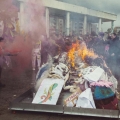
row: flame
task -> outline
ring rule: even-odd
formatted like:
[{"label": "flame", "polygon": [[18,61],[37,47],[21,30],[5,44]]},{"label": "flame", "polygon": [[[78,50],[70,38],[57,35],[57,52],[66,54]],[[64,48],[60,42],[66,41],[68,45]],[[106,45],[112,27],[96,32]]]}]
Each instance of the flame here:
[{"label": "flame", "polygon": [[72,44],[72,46],[68,53],[68,57],[70,64],[71,62],[72,67],[76,66],[75,65],[75,55],[74,55],[76,48],[76,44]]},{"label": "flame", "polygon": [[86,57],[90,57],[94,58],[99,57],[93,52],[95,51],[87,49],[86,45],[82,43],[81,44],[77,41],[76,43],[72,44],[72,46],[70,50],[68,52],[68,56],[69,62],[70,62],[72,67],[75,67],[75,57],[76,59],[75,53],[77,53],[77,56],[80,57],[81,57],[81,58],[85,63],[85,59]]},{"label": "flame", "polygon": [[78,50],[80,47],[78,40],[76,43],[72,44],[72,47],[71,48],[68,52],[68,57],[70,64],[71,62],[72,67],[75,67],[75,52],[78,51]]},{"label": "flame", "polygon": [[88,57],[96,58],[97,56],[92,49],[87,49],[86,45],[85,45],[81,46],[81,47],[78,51],[78,56],[80,56],[81,57],[84,62],[85,60],[85,58]]}]

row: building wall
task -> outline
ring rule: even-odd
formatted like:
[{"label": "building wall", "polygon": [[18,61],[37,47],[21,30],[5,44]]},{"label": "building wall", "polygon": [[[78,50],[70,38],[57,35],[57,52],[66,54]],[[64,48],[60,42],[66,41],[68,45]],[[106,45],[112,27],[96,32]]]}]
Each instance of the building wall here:
[{"label": "building wall", "polygon": [[[80,6],[77,4],[73,4],[76,1],[77,3],[77,0],[70,0],[69,1],[69,3],[71,2],[71,4],[69,4],[66,2],[65,4],[65,1],[68,1],[68,0],[44,0],[43,2],[46,8],[50,10],[51,8],[55,13],[54,17],[53,15],[52,17],[49,10],[50,20],[47,16],[46,22],[47,20],[47,18],[49,22],[47,25],[49,24],[48,28],[48,30],[54,29],[57,33],[63,33],[65,32],[71,34],[76,33],[74,34],[80,35],[78,34],[82,33],[86,34],[87,32],[90,33],[92,31],[98,30],[98,28],[95,28],[95,27],[94,23],[92,29],[90,24],[97,22],[96,23],[98,24],[99,21],[99,30],[103,30],[101,28],[102,25],[101,25],[100,21],[104,22],[104,20],[111,21],[113,21],[117,19],[117,15],[109,13],[98,11],[87,8]],[[71,14],[77,14],[77,16],[82,16],[83,18],[81,20],[77,19],[71,18]],[[66,13],[70,13],[70,16],[69,16],[70,20],[66,21],[67,17],[66,17],[68,14]],[[59,15],[57,13],[58,11],[61,12],[62,16],[64,16],[64,17],[59,17]],[[24,22],[23,21],[22,18],[20,23]],[[20,8],[22,12],[22,7],[20,7]],[[20,1],[24,1],[25,2],[24,0],[20,0]],[[24,17],[24,15],[21,16]],[[91,16],[92,18],[92,19],[90,18]],[[64,1],[64,2],[60,2],[63,1]],[[69,26],[68,24],[69,22]],[[50,25],[50,29],[49,27]],[[68,31],[69,29],[69,33]],[[48,34],[48,31],[47,32]]]},{"label": "building wall", "polygon": [[116,20],[117,19],[117,15],[105,12],[94,10],[84,7],[78,5],[70,4],[64,2],[53,0],[51,0],[47,1],[49,0],[45,0],[43,1],[45,6],[48,7],[56,9],[65,10],[65,11],[74,12],[76,13],[88,15],[100,18],[111,20]]},{"label": "building wall", "polygon": [[50,22],[49,20],[50,24],[50,32],[52,30],[56,32],[56,34],[63,34],[64,30],[64,26],[65,22],[64,24],[64,18],[57,16],[50,16]]}]

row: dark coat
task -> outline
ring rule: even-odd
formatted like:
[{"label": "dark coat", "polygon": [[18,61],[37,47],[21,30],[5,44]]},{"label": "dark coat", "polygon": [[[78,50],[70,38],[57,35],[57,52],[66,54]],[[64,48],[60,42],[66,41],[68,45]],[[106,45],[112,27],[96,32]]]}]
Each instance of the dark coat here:
[{"label": "dark coat", "polygon": [[89,41],[87,45],[88,49],[89,49],[93,48],[91,49],[95,50],[96,40],[97,42],[96,38],[93,38],[93,39]]},{"label": "dark coat", "polygon": [[48,50],[49,42],[46,38],[45,40],[42,40],[41,43],[41,65],[44,63],[46,63],[48,58],[48,54],[49,48]]},{"label": "dark coat", "polygon": [[[116,78],[117,79],[119,80],[120,76],[119,72],[120,70],[120,66],[119,68],[120,64],[120,61],[119,63],[120,59],[120,42],[118,37],[114,38],[114,39],[110,41],[109,48],[109,54],[108,61],[108,65],[110,68],[113,74]],[[114,53],[114,56],[111,55]]]},{"label": "dark coat", "polygon": [[109,47],[109,51],[110,57],[114,52],[114,55],[115,53],[114,58],[118,58],[120,55],[120,42],[118,37],[114,38],[112,41],[111,39]]},{"label": "dark coat", "polygon": [[95,45],[95,51],[98,55],[102,56],[100,55],[104,56],[105,52],[105,45],[106,45],[104,41],[105,40],[100,40],[99,37]]}]

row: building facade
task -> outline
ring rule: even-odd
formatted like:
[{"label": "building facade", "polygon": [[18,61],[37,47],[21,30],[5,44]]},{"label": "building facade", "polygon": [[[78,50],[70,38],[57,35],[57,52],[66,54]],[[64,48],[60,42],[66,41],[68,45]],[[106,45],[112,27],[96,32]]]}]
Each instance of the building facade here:
[{"label": "building facade", "polygon": [[[111,20],[111,27],[113,30],[113,22],[117,19],[117,15],[109,13],[99,11],[86,8],[87,7],[84,7],[70,3],[63,2],[65,1],[63,0],[43,0],[43,1],[45,8],[46,28],[46,33],[48,37],[49,37],[51,29],[53,29],[59,34],[71,35],[75,34],[75,35],[91,33],[91,31],[96,31],[94,32],[102,31],[102,23],[105,22],[110,22]],[[24,4],[25,0],[20,0],[20,21],[21,25],[24,21],[22,18],[22,12],[24,8]]]}]

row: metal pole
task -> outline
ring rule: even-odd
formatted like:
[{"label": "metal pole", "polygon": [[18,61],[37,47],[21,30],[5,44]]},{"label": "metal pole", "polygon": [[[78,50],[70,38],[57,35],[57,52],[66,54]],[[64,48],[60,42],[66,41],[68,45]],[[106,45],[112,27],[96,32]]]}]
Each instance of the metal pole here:
[{"label": "metal pole", "polygon": [[114,26],[114,21],[111,21],[111,32],[113,32]]},{"label": "metal pole", "polygon": [[93,24],[89,23],[89,31],[90,35],[91,33],[92,29],[91,31],[92,27],[92,25]]},{"label": "metal pole", "polygon": [[84,36],[86,34],[87,24],[87,17],[88,16],[84,15],[84,25],[83,30]]},{"label": "metal pole", "polygon": [[98,31],[101,32],[102,26],[102,20],[103,19],[99,18],[99,26]]},{"label": "metal pole", "polygon": [[70,32],[70,12],[67,12],[66,17],[66,35],[69,36]]}]

